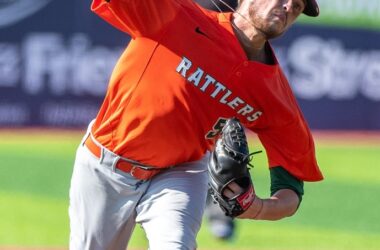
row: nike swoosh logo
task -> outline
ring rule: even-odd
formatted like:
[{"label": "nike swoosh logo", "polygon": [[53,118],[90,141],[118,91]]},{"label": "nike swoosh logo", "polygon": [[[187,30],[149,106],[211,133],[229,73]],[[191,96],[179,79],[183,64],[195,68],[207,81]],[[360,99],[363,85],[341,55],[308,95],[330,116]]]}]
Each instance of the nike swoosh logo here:
[{"label": "nike swoosh logo", "polygon": [[199,26],[195,28],[195,32],[204,36],[208,38],[209,38],[207,34],[206,34],[201,30]]}]

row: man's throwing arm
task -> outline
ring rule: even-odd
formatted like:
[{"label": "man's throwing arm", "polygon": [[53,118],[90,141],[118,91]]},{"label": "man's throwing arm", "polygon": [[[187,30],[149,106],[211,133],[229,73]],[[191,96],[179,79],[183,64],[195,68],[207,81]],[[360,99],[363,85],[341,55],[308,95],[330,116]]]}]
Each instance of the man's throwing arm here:
[{"label": "man's throwing arm", "polygon": [[170,21],[172,21],[177,14],[178,10],[178,3],[173,0],[159,0],[161,1],[153,0],[93,0],[91,7],[90,9],[106,21],[118,29],[132,36],[132,38],[143,37],[155,38],[159,37],[162,31]]}]

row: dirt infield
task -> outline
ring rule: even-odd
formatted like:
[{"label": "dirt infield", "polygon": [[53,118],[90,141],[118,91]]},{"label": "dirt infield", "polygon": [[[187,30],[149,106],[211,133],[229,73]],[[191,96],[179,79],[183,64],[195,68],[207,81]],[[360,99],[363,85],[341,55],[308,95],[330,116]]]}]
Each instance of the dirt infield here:
[{"label": "dirt infield", "polygon": [[[66,250],[69,248],[64,248],[48,247],[1,247],[0,245],[0,250]],[[133,250],[137,250],[139,249],[135,249]]]},{"label": "dirt infield", "polygon": [[[340,143],[354,143],[367,144],[380,145],[380,130],[375,131],[345,130],[313,130],[312,133],[314,137],[317,142]],[[31,137],[45,138],[46,137],[54,137],[58,140],[66,139],[76,137],[74,138],[79,138],[84,135],[86,129],[66,129],[46,128],[42,128],[37,127],[33,128],[0,128],[0,135],[2,139],[15,138],[19,137],[20,138],[28,136]],[[257,137],[256,135],[248,131],[249,136],[253,138]]]},{"label": "dirt infield", "polygon": [[337,143],[342,142],[346,143],[349,145],[356,145],[352,143],[367,144],[380,145],[380,131],[339,131],[329,130],[327,131],[313,131],[312,133],[316,141],[319,142]]},{"label": "dirt infield", "polygon": [[[68,250],[68,248],[48,247],[1,247],[0,245],[0,250]],[[134,249],[127,249],[130,250],[144,250],[142,249],[132,248]]]},{"label": "dirt infield", "polygon": [[[0,245],[0,250],[68,250],[68,248],[64,248],[50,247],[1,247]],[[130,250],[144,250],[142,249],[132,248],[134,249],[127,249]]]},{"label": "dirt infield", "polygon": [[[56,247],[14,247],[16,246],[10,247],[4,247],[0,246],[0,250],[69,250],[68,248]],[[290,250],[288,249],[280,249],[278,248],[274,249],[262,248],[254,248],[254,250]],[[221,249],[211,248],[199,248],[196,250],[219,250]],[[125,250],[147,250],[144,248],[128,248]],[[237,248],[240,250],[252,250],[252,248]],[[231,249],[235,249],[231,246],[227,248],[223,248],[224,250]],[[313,250],[327,250],[325,249],[321,249],[313,248]],[[300,248],[295,249],[298,250],[300,250]],[[306,248],[309,249],[311,248]]]}]

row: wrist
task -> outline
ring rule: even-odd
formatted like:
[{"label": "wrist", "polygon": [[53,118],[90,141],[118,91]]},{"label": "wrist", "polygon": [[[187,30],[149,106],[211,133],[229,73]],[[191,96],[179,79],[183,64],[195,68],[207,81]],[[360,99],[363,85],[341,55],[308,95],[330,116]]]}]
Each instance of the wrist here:
[{"label": "wrist", "polygon": [[261,216],[260,216],[263,210],[264,204],[264,200],[255,195],[255,197],[252,203],[246,212],[239,216],[238,217],[238,218],[243,219],[255,219],[257,220],[261,218]]},{"label": "wrist", "polygon": [[264,206],[264,202],[263,199],[260,198],[256,196],[256,198],[253,203],[252,206],[253,214],[252,212],[251,219],[259,219],[259,217],[262,211]]}]

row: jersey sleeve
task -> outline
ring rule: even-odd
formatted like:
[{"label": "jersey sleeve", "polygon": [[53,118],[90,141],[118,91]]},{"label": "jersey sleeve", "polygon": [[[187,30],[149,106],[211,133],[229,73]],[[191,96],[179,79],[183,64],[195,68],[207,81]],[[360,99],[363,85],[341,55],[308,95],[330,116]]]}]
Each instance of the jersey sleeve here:
[{"label": "jersey sleeve", "polygon": [[299,117],[287,125],[274,128],[269,128],[259,132],[258,135],[266,151],[270,168],[281,166],[291,174],[300,180],[307,181],[319,181],[323,179],[323,176],[318,166],[316,159],[314,142],[310,131],[302,116],[297,116]]},{"label": "jersey sleeve", "polygon": [[173,20],[177,13],[179,4],[174,0],[93,0],[91,7],[91,10],[112,25],[120,30],[129,34],[133,39],[140,36],[151,37],[159,36],[165,26]]}]

